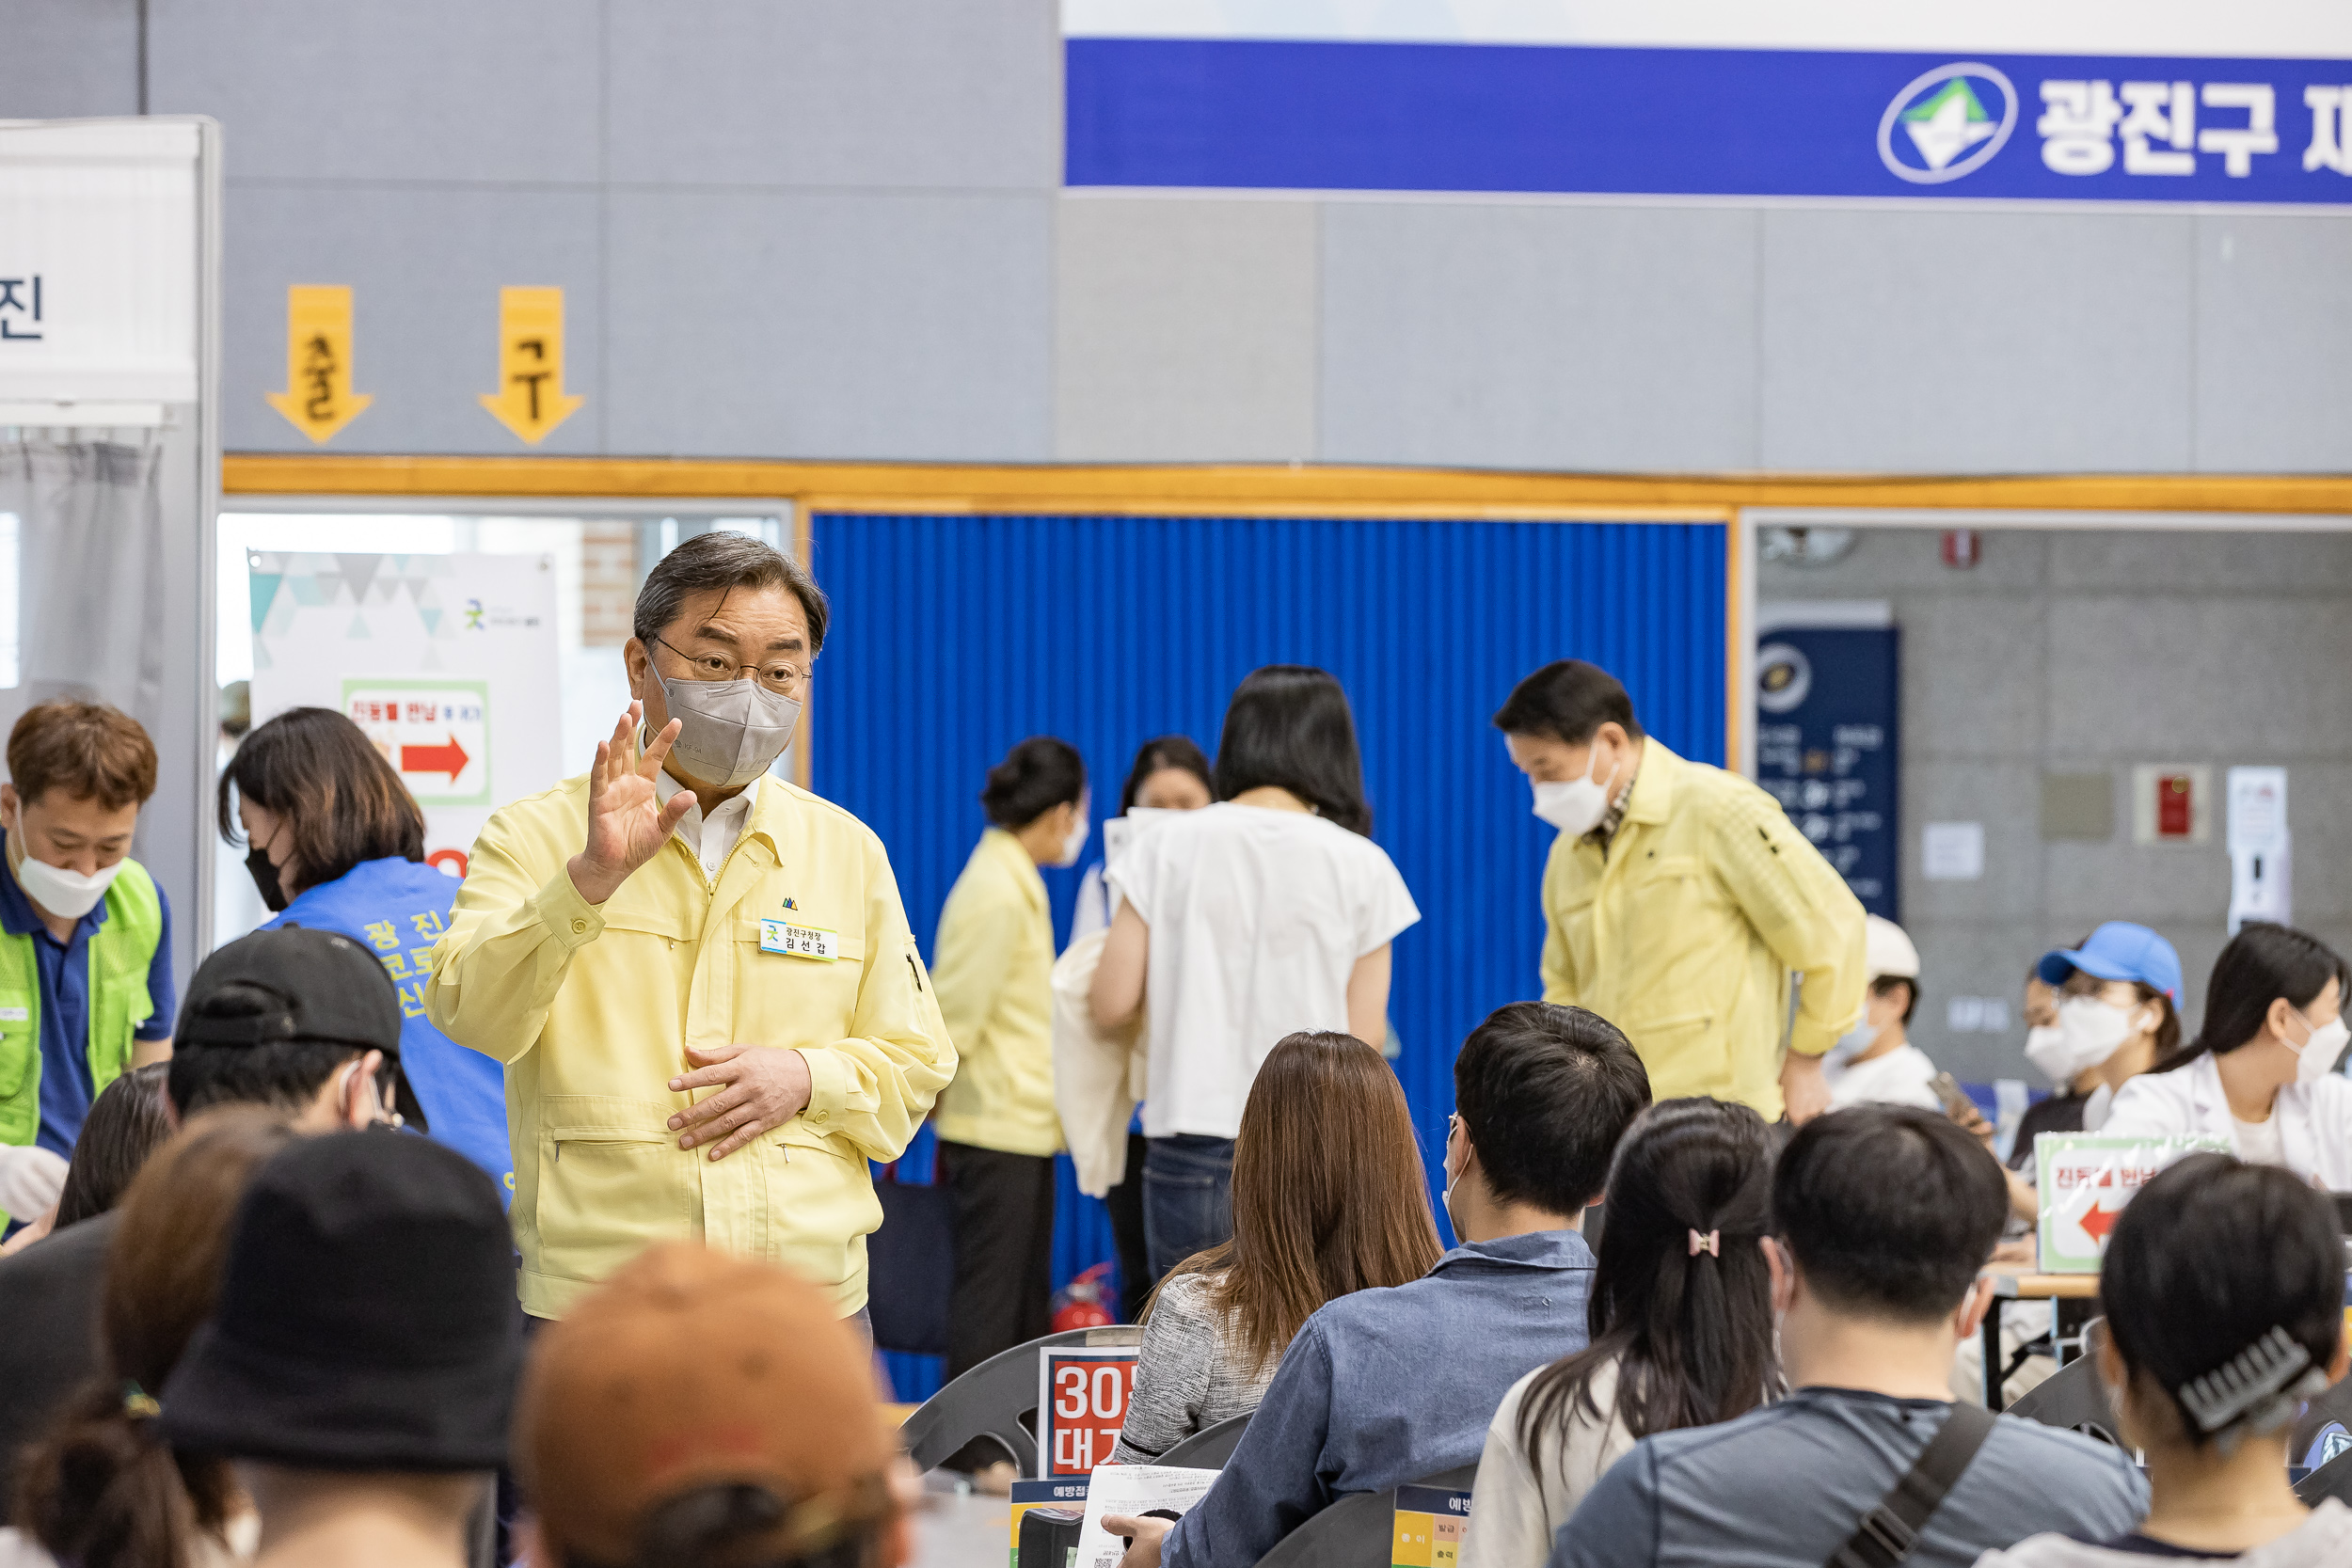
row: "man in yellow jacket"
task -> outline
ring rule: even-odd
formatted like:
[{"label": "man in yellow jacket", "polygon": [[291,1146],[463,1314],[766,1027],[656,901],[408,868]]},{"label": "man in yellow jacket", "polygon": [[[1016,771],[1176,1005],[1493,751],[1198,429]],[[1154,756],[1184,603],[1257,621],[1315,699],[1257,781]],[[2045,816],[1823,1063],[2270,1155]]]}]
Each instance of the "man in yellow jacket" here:
[{"label": "man in yellow jacket", "polygon": [[650,1243],[687,1237],[786,1266],[830,1291],[844,1317],[866,1307],[866,1237],[882,1220],[866,1162],[898,1157],[955,1070],[955,1058],[880,840],[847,812],[766,773],[792,736],[827,622],[826,599],[800,567],[762,542],[717,531],[694,537],[656,565],[640,594],[625,656],[635,699],[586,774],[496,812],[478,840],[425,995],[431,1021],[453,1039],[505,1062],[522,1306],[550,1319]]},{"label": "man in yellow jacket", "polygon": [[[1560,659],[1520,681],[1493,721],[1534,789],[1535,814],[1558,830],[1541,888],[1548,930],[1540,966],[1546,1002],[1583,1006],[1618,1024],[1645,1062],[1656,1100],[1699,1095],[1747,1103],[1766,1117],[1803,1123],[1828,1105],[1820,1058],[1860,1017],[1866,994],[1865,912],[1856,898],[1771,796],[1741,777],[1679,757],[1642,730],[1622,684],[1589,662]],[[1791,973],[1803,980],[1793,1022],[1788,1011]]]}]

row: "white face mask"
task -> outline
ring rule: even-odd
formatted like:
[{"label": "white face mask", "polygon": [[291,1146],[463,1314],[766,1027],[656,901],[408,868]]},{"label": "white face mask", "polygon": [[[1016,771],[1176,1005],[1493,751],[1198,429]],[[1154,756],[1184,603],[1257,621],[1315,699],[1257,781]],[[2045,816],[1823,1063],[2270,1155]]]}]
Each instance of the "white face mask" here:
[{"label": "white face mask", "polygon": [[1829,1068],[1843,1065],[1870,1045],[1879,1032],[1870,1025],[1867,1014],[1851,1030],[1837,1040],[1824,1055],[1824,1065]]},{"label": "white face mask", "polygon": [[61,918],[79,919],[101,902],[126,862],[119,862],[88,876],[66,868],[55,866],[25,854],[21,859],[11,856],[11,865],[24,891],[43,911]]},{"label": "white face mask", "polygon": [[2072,1063],[2069,1077],[2102,1065],[2137,1032],[2141,1008],[2119,1008],[2097,997],[2078,996],[2065,999],[2059,1006],[2059,1026]]},{"label": "white face mask", "polygon": [[2296,1082],[2306,1085],[2314,1084],[2328,1076],[2348,1041],[2352,1041],[2352,1027],[2340,1017],[2325,1025],[2313,1027],[2305,1042],[2299,1046],[2287,1042],[2297,1054]]},{"label": "white face mask", "polygon": [[1066,836],[1060,849],[1059,858],[1053,863],[1058,867],[1068,867],[1076,864],[1090,835],[1091,826],[1088,817],[1082,815],[1076,820],[1071,832]]},{"label": "white face mask", "polygon": [[[1584,778],[1566,782],[1536,782],[1533,784],[1533,814],[1570,837],[1579,837],[1592,831],[1605,815],[1610,801],[1610,791],[1595,780],[1591,773],[1597,768],[1598,757],[1596,746]],[[1613,768],[1612,784],[1616,782]]]},{"label": "white face mask", "polygon": [[670,716],[682,723],[672,752],[687,774],[721,789],[739,788],[765,773],[788,744],[802,710],[800,703],[770,692],[754,677],[713,682],[659,676],[662,685]]},{"label": "white face mask", "polygon": [[2025,1053],[2035,1068],[2042,1072],[2062,1090],[2068,1088],[2084,1069],[2075,1064],[2066,1031],[2057,1024],[2031,1026],[2026,1036]]}]

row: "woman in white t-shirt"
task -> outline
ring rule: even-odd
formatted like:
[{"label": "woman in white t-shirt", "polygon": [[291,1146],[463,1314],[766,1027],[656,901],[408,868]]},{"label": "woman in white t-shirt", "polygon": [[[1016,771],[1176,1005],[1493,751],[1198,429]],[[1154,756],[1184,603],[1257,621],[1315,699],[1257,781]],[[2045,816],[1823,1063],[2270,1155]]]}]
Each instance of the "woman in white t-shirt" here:
[{"label": "woman in white t-shirt", "polygon": [[1385,1036],[1391,939],[1419,920],[1419,911],[1391,860],[1372,840],[1352,714],[1339,681],[1320,669],[1278,664],[1255,671],[1235,691],[1227,712],[1213,776],[1218,803],[1163,822],[1125,851],[1106,878],[1121,898],[1089,997],[1099,1028],[1120,1029],[1148,1010],[1149,1069],[1145,1116],[1145,1223],[1152,1273],[1160,1276],[1189,1256],[1230,1239],[1232,1146],[1257,1067],[1285,1035],[1304,1031],[1344,1032],[1374,1044]]},{"label": "woman in white t-shirt", "polygon": [[2226,1139],[2241,1161],[2286,1168],[2302,1180],[2334,1191],[2352,1191],[2352,1084],[2335,1070],[2352,1036],[2344,1019],[2346,963],[2330,947],[2302,931],[2273,924],[2248,922],[2218,956],[2207,986],[2202,1027],[2197,1039],[2119,1089],[2102,1132],[2107,1136],[2144,1138],[2201,1134]]}]

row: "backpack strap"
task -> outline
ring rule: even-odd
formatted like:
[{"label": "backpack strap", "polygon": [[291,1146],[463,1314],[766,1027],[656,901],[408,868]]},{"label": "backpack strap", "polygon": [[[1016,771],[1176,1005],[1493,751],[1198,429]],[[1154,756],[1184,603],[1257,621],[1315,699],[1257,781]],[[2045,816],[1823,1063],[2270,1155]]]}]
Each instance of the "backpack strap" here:
[{"label": "backpack strap", "polygon": [[1963,1475],[1994,1428],[1997,1418],[1982,1407],[1955,1402],[1946,1422],[1887,1495],[1864,1517],[1855,1532],[1828,1559],[1825,1568],[1894,1568],[1910,1554],[1925,1523]]}]

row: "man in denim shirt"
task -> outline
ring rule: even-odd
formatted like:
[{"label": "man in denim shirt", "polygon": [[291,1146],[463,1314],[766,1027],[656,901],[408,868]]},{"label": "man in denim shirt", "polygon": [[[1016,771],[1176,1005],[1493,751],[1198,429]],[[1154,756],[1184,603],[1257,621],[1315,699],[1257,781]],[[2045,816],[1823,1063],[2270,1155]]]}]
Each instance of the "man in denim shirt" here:
[{"label": "man in denim shirt", "polygon": [[1511,1385],[1533,1369],[1585,1348],[1594,1256],[1580,1233],[1584,1210],[1600,1197],[1613,1150],[1628,1125],[1650,1102],[1646,1073],[1622,1034],[1605,1020],[1581,1008],[1525,1002],[1497,1009],[1467,1040],[1455,1063],[1456,1110],[1445,1152],[1446,1209],[1461,1242],[1420,1281],[1339,1297],[1313,1314],[1295,1338],[1219,1480],[1181,1521],[1110,1517],[1105,1526],[1134,1539],[1121,1568],[1246,1568],[1313,1515],[1348,1494],[1374,1492],[1477,1463],[1493,1411]]}]

